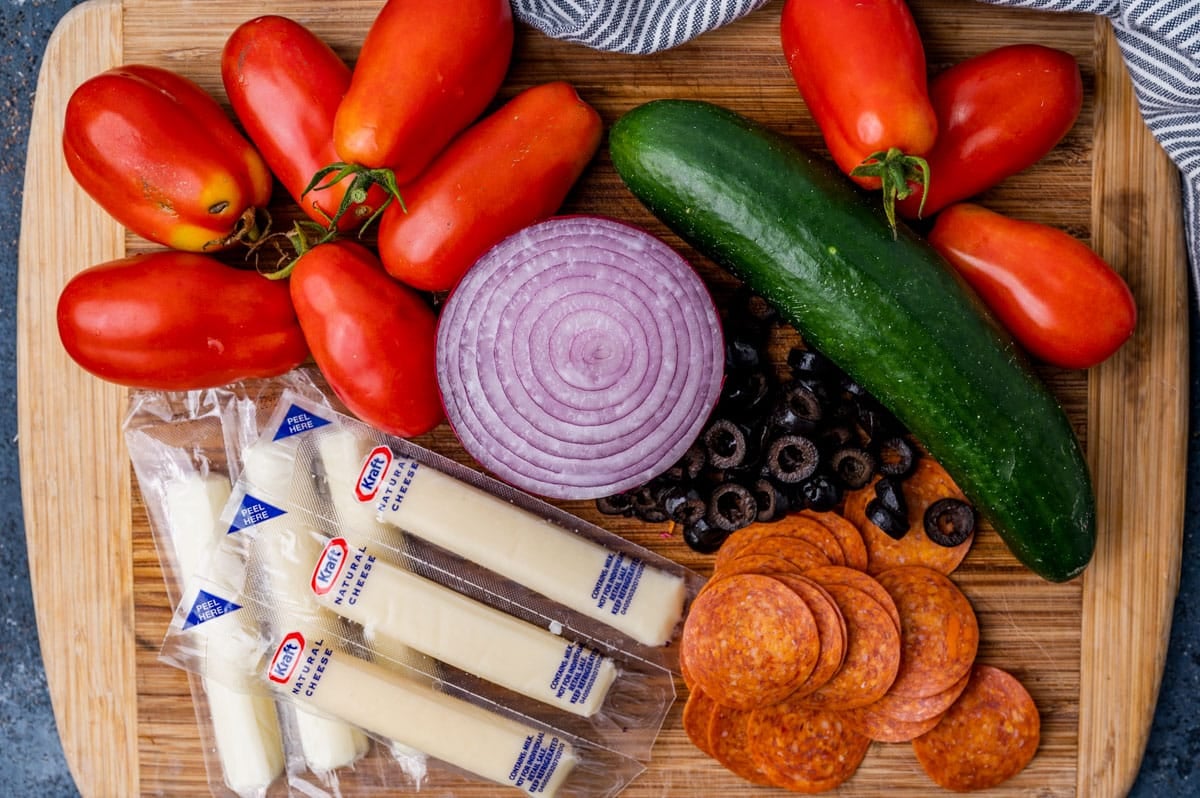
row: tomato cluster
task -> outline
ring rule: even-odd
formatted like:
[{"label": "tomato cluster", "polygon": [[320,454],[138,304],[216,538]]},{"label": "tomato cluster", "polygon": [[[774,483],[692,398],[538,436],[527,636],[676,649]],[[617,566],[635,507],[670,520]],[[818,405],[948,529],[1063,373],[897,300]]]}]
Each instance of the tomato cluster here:
[{"label": "tomato cluster", "polygon": [[[68,103],[63,140],[65,159],[81,187],[131,232],[169,249],[90,267],[74,277],[59,295],[58,327],[65,349],[85,370],[122,385],[170,390],[210,387],[241,378],[278,375],[311,357],[347,408],[382,430],[401,435],[424,434],[443,420],[434,364],[435,315],[429,292],[449,291],[480,255],[509,234],[556,212],[601,144],[600,115],[565,82],[552,82],[527,89],[490,113],[513,56],[514,22],[508,0],[459,0],[431,10],[423,0],[387,0],[368,31],[353,69],[304,24],[272,14],[238,25],[224,44],[220,74],[235,120],[197,83],[163,68],[130,64],[93,77],[79,86]],[[307,217],[287,233],[267,233],[266,207],[276,180]],[[266,276],[255,269],[265,243],[282,237],[292,255],[287,268]],[[378,219],[377,250],[351,239]]]},{"label": "tomato cluster", "polygon": [[[977,292],[1018,343],[1041,361],[1065,368],[1088,368],[1110,357],[1133,333],[1137,314],[1133,296],[1120,276],[1088,247],[1067,233],[1036,222],[1011,219],[966,201],[1044,158],[1072,128],[1082,107],[1083,90],[1079,66],[1069,53],[1036,44],[1012,44],[976,55],[929,78],[919,30],[905,0],[786,0],[782,10],[781,39],[788,66],[837,166],[867,189],[881,189],[887,217],[894,227],[896,214],[913,221],[936,218],[928,239]],[[881,47],[830,47],[829,42],[862,41],[867,36]]]}]

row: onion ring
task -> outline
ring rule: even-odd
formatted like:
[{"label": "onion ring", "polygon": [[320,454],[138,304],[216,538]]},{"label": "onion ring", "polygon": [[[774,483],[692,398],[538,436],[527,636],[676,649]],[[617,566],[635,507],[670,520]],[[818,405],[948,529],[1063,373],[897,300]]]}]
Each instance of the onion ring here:
[{"label": "onion ring", "polygon": [[464,276],[442,308],[437,337],[437,377],[448,421],[467,452],[500,479],[529,492],[555,499],[595,499],[647,483],[679,459],[701,431],[719,396],[724,366],[721,323],[706,286],[687,261],[665,243],[642,229],[601,216],[560,216],[526,227],[490,249]]}]

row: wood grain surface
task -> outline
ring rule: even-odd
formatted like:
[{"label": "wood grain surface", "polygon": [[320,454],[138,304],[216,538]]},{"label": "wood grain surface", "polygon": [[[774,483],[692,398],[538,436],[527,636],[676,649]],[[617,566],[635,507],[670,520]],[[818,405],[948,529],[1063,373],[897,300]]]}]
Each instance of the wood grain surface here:
[{"label": "wood grain surface", "polygon": [[[1139,330],[1116,357],[1088,373],[1042,369],[1085,444],[1099,499],[1100,542],[1095,561],[1084,577],[1062,585],[1047,584],[1018,565],[991,531],[984,529],[956,578],[974,603],[982,625],[981,659],[1018,673],[1042,711],[1044,741],[1028,770],[990,795],[1123,796],[1137,773],[1156,701],[1178,579],[1184,487],[1187,384],[1186,274],[1176,172],[1144,128],[1107,24],[1090,17],[1000,9],[964,0],[912,0],[933,71],[997,45],[1032,40],[1069,51],[1081,63],[1087,99],[1076,127],[1050,157],[981,197],[995,210],[1052,223],[1091,243],[1129,282],[1140,306]],[[306,23],[351,62],[380,0],[248,2],[232,0],[91,0],[66,15],[47,48],[34,107],[20,253],[18,312],[18,395],[23,498],[36,613],[56,719],[73,775],[85,796],[198,795],[208,790],[202,747],[185,674],[156,660],[170,612],[154,545],[119,436],[125,393],[83,374],[63,354],[54,327],[54,300],[69,276],[91,264],[150,247],[113,223],[74,185],[62,162],[59,144],[63,106],[72,89],[88,76],[123,61],[158,63],[192,77],[223,100],[217,66],[221,45],[237,23],[263,13],[284,13]],[[526,86],[552,79],[570,79],[608,123],[637,103],[664,96],[704,98],[740,111],[817,150],[822,144],[785,67],[777,36],[780,1],[677,50],[649,57],[601,54],[521,28],[503,99]],[[760,793],[696,753],[679,727],[680,700],[670,714],[647,770],[625,793],[632,796],[725,796]],[[568,202],[566,210],[602,213],[643,225],[691,258],[721,302],[734,281],[667,232],[621,185],[602,151]],[[936,792],[907,745],[875,745],[858,774],[839,793],[858,796],[927,796]],[[667,527],[610,522],[584,502],[565,507],[707,574],[711,559],[691,553]],[[450,779],[424,784],[422,795],[484,795],[510,793]],[[340,776],[344,794],[379,785],[379,771],[366,767]],[[444,426],[421,442],[463,461],[468,460]]]}]

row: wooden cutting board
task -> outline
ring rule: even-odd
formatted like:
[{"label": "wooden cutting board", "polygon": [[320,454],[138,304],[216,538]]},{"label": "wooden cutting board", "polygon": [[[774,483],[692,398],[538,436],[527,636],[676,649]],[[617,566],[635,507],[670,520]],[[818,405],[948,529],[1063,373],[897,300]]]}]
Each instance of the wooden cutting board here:
[{"label": "wooden cutting board", "polygon": [[[1184,489],[1187,390],[1186,268],[1177,174],[1142,124],[1108,23],[1089,17],[1000,9],[963,0],[912,0],[933,70],[997,45],[1031,40],[1070,51],[1082,65],[1087,101],[1076,127],[1052,155],[983,198],[997,210],[1055,224],[1088,241],[1128,279],[1140,308],[1139,330],[1118,355],[1089,373],[1043,370],[1086,445],[1099,499],[1099,549],[1085,577],[1064,585],[1049,585],[1020,568],[988,529],[956,577],[975,605],[983,627],[982,659],[1017,671],[1043,711],[1043,745],[1031,767],[995,794],[1098,797],[1124,795],[1138,771],[1156,701],[1178,581]],[[83,374],[67,359],[57,341],[53,314],[57,294],[70,275],[89,265],[148,247],[125,233],[78,190],[63,165],[59,144],[64,103],[79,81],[124,61],[154,62],[181,71],[223,98],[218,71],[219,48],[235,24],[262,13],[285,13],[307,23],[351,61],[380,0],[247,2],[243,0],[91,0],[66,15],[49,44],[39,80],[29,147],[19,269],[18,352],[19,431],[26,534],[41,645],[59,730],[73,775],[85,796],[201,794],[206,778],[185,676],[155,660],[169,612],[154,547],[119,437],[126,393]],[[676,50],[648,58],[602,54],[521,28],[504,97],[531,83],[566,77],[610,121],[638,102],[665,96],[705,98],[741,111],[816,149],[822,143],[788,75],[777,41],[779,0],[754,15]],[[629,796],[728,796],[756,792],[701,756],[686,741],[679,726],[680,701],[671,714],[647,771],[628,791]],[[720,299],[730,280],[668,233],[623,189],[602,152],[566,208],[604,213],[647,226],[691,256]],[[927,795],[935,792],[906,745],[877,745],[843,795]],[[623,525],[617,530],[706,574],[710,559],[692,554],[666,528]],[[444,429],[429,442],[462,457]],[[567,507],[605,524],[586,503]]]}]

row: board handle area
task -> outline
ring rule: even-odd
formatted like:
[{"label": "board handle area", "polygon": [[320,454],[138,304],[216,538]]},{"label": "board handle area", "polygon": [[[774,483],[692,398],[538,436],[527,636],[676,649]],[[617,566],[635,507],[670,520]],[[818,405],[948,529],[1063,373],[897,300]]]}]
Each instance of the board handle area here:
[{"label": "board handle area", "polygon": [[69,359],[58,339],[55,316],[58,293],[73,274],[91,265],[125,255],[124,230],[78,188],[62,164],[61,135],[65,107],[71,93],[85,78],[121,63],[123,10],[121,0],[90,0],[66,12],[49,39],[40,70],[32,112],[24,186],[17,288],[17,385],[19,452],[25,533],[40,645],[57,726],[71,774],[84,796],[134,796],[138,794],[130,477],[119,428],[126,391],[86,374]]}]

